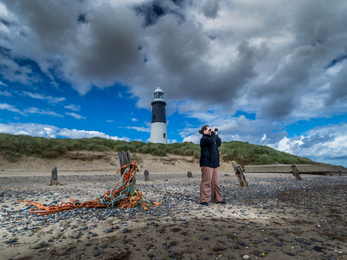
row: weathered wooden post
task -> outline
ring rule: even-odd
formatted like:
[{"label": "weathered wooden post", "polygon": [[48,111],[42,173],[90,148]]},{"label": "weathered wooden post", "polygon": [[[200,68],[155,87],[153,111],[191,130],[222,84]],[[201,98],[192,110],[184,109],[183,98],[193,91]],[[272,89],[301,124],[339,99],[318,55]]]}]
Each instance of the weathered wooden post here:
[{"label": "weathered wooden post", "polygon": [[193,178],[193,176],[191,172],[189,170],[187,173],[187,177],[189,178]]},{"label": "weathered wooden post", "polygon": [[149,174],[148,170],[146,170],[144,171],[145,181],[149,181]]},{"label": "weathered wooden post", "polygon": [[297,180],[301,181],[302,179],[300,175],[299,171],[294,164],[292,165],[291,166],[292,170],[292,174],[296,177]]},{"label": "weathered wooden post", "polygon": [[232,162],[232,165],[235,172],[235,174],[237,177],[239,181],[241,186],[244,187],[248,186],[248,182],[246,180],[245,175],[244,177],[243,171],[240,166],[235,167],[237,166]]},{"label": "weathered wooden post", "polygon": [[53,186],[58,185],[58,179],[57,166],[53,166],[52,168],[51,177],[51,182],[50,186]]},{"label": "weathered wooden post", "polygon": [[[117,153],[118,155],[119,162],[120,166],[121,167],[128,164],[131,164],[131,157],[129,149],[126,154],[124,151],[122,151]],[[121,172],[121,174],[123,174],[125,169],[124,168]]]}]

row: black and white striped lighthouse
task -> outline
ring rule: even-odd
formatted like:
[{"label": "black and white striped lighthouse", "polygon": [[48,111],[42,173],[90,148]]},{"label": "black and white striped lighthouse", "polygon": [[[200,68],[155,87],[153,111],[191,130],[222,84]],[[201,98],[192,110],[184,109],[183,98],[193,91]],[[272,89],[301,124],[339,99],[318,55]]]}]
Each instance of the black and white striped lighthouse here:
[{"label": "black and white striped lighthouse", "polygon": [[151,102],[152,108],[151,133],[150,138],[150,142],[155,143],[167,143],[167,135],[166,114],[165,109],[166,103],[164,99],[164,94],[163,90],[158,87],[154,92],[154,100]]}]

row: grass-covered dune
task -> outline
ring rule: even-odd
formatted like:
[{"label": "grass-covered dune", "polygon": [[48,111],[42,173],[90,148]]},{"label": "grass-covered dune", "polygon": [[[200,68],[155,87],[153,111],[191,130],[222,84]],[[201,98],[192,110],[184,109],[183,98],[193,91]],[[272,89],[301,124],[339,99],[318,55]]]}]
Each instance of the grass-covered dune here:
[{"label": "grass-covered dune", "polygon": [[[124,141],[117,141],[96,137],[92,138],[74,139],[67,139],[35,137],[24,135],[20,135],[0,134],[0,152],[3,157],[11,162],[16,162],[16,160],[22,156],[36,156],[42,158],[56,158],[70,151],[79,151],[83,150],[94,151],[129,151],[133,153],[151,154],[157,156],[166,156],[167,153],[176,155],[193,156],[198,159],[200,155],[200,146],[191,142],[164,144],[160,144],[148,143],[137,141],[128,142]],[[223,142],[219,149],[222,161],[231,161],[233,160],[239,164],[244,165],[283,164],[320,164],[309,159],[278,151],[272,148],[265,146],[261,146],[238,141],[233,141],[229,142]]]}]

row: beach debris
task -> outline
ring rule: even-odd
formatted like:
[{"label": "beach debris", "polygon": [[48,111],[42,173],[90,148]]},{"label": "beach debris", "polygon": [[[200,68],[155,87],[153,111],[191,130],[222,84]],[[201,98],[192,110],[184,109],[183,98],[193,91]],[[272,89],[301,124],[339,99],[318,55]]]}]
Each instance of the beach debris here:
[{"label": "beach debris", "polygon": [[149,181],[149,172],[150,171],[146,170],[144,171],[145,181]]},{"label": "beach debris", "polygon": [[187,177],[189,178],[193,178],[193,176],[191,172],[189,170],[187,173]]},{"label": "beach debris", "polygon": [[51,182],[50,186],[55,186],[59,184],[58,181],[58,177],[57,166],[53,166],[52,168],[51,177]]},{"label": "beach debris", "polygon": [[243,172],[244,172],[241,168],[240,166],[236,166],[233,161],[232,164],[232,165],[235,172],[235,174],[237,177],[239,181],[241,186],[244,187],[248,187],[248,182],[247,182]]},{"label": "beach debris", "polygon": [[111,191],[106,191],[105,194],[96,199],[80,203],[75,199],[70,199],[69,202],[63,202],[57,206],[45,206],[42,203],[38,202],[23,200],[18,200],[18,202],[26,202],[38,208],[36,209],[30,209],[29,212],[32,213],[36,213],[40,216],[67,210],[75,209],[80,208],[99,208],[108,207],[115,208],[113,207],[128,208],[142,206],[146,211],[150,205],[142,202],[143,195],[142,192],[136,191],[135,188],[136,178],[138,169],[135,162],[127,165],[122,166],[116,173],[123,172],[120,180],[114,187]]},{"label": "beach debris", "polygon": [[294,175],[297,180],[302,181],[302,179],[300,175],[299,171],[294,164],[292,166],[291,164],[292,171],[291,171],[293,175]]}]

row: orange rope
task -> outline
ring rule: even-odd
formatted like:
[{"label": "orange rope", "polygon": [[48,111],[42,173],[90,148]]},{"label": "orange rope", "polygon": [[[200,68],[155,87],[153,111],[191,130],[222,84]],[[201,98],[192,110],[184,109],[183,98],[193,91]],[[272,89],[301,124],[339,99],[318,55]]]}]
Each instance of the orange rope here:
[{"label": "orange rope", "polygon": [[[146,211],[150,205],[148,204],[142,203],[143,196],[142,192],[132,190],[134,187],[136,180],[136,172],[139,171],[135,161],[134,163],[126,165],[122,167],[116,172],[117,174],[123,170],[129,167],[129,170],[125,170],[120,180],[114,187],[111,191],[106,191],[104,195],[98,198],[91,201],[87,201],[80,203],[75,199],[70,199],[69,202],[63,202],[57,206],[44,206],[42,203],[24,200],[18,202],[26,202],[36,207],[36,209],[32,209],[28,212],[35,213],[39,215],[45,215],[62,211],[74,209],[79,208],[100,208],[112,206],[117,206],[121,208],[127,208],[139,206],[143,207]],[[113,204],[113,199],[118,198],[119,196],[123,197],[114,203]],[[160,204],[156,201],[155,206],[157,206]],[[117,188],[117,187],[122,181],[122,185]],[[129,194],[123,195],[124,192]]]}]

